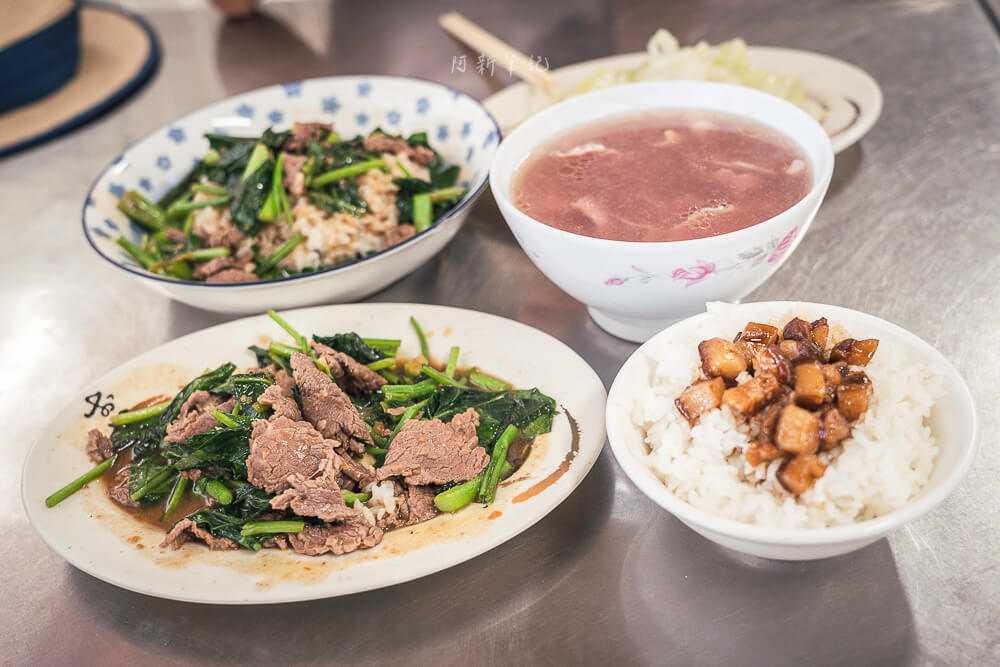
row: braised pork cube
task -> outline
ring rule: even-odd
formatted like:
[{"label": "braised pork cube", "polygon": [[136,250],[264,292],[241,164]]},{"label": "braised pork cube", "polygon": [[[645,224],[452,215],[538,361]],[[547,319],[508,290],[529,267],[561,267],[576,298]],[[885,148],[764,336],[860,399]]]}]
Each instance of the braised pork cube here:
[{"label": "braised pork cube", "polygon": [[844,382],[837,389],[837,408],[847,421],[853,422],[860,418],[868,408],[870,393],[870,384],[856,383],[848,383]]},{"label": "braised pork cube", "polygon": [[734,343],[728,341],[721,338],[714,338],[700,342],[698,348],[702,363],[702,370],[708,378],[719,377],[731,381],[747,368],[747,362]]},{"label": "braised pork cube", "polygon": [[740,385],[725,390],[721,401],[734,410],[748,416],[754,415],[768,403],[782,393],[782,388],[780,383],[774,375],[767,373],[762,373],[755,376],[750,380]]},{"label": "braised pork cube", "polygon": [[811,324],[812,341],[821,349],[825,349],[829,333],[829,325],[826,317],[815,320]]},{"label": "braised pork cube", "polygon": [[750,443],[744,453],[745,460],[753,467],[769,462],[781,456],[781,450],[774,446],[770,440],[764,437],[759,437]]},{"label": "braised pork cube", "polygon": [[777,478],[784,488],[790,492],[797,495],[802,494],[812,487],[816,480],[823,476],[826,467],[814,456],[809,454],[799,454],[784,462],[777,472]]},{"label": "braised pork cube", "polygon": [[837,343],[831,351],[830,358],[830,362],[844,361],[848,364],[854,366],[863,366],[868,364],[873,357],[877,349],[879,343],[878,339],[872,339],[858,340],[851,338],[846,338]]},{"label": "braised pork cube", "polygon": [[782,332],[782,336],[784,340],[808,341],[813,342],[811,327],[809,323],[797,317],[789,321],[785,326]]},{"label": "braised pork cube", "polygon": [[852,347],[856,340],[852,338],[845,338],[834,345],[830,353],[830,362],[838,362],[843,361],[845,364],[848,355]]},{"label": "braised pork cube", "polygon": [[782,410],[778,419],[774,437],[775,443],[783,450],[799,454],[813,454],[818,450],[820,425],[818,417],[813,413],[794,405],[786,405]]},{"label": "braised pork cube", "polygon": [[742,331],[738,333],[734,341],[750,364],[759,351],[778,342],[779,331],[775,326],[753,322],[749,322]]},{"label": "braised pork cube", "polygon": [[778,329],[770,325],[753,322],[749,322],[739,336],[743,340],[765,346],[774,345],[778,340]]},{"label": "braised pork cube", "polygon": [[864,371],[853,371],[848,368],[848,372],[842,374],[841,384],[852,384],[863,385],[867,387],[870,394],[873,390],[870,379]]},{"label": "braised pork cube", "polygon": [[782,408],[788,403],[788,399],[779,397],[757,414],[750,418],[749,423],[751,434],[757,436],[764,437],[770,440]]},{"label": "braised pork cube", "polygon": [[813,409],[820,407],[827,398],[827,385],[822,368],[817,361],[808,361],[795,366],[794,371],[795,382],[794,387],[796,404],[806,408]]},{"label": "braised pork cube", "polygon": [[822,370],[825,381],[835,387],[841,383],[842,376],[839,367],[834,364],[823,364]]},{"label": "braised pork cube", "polygon": [[850,425],[837,408],[830,408],[822,415],[820,429],[821,449],[826,450],[833,448],[850,435]]},{"label": "braised pork cube", "polygon": [[822,352],[818,346],[811,341],[803,340],[783,340],[779,346],[781,353],[789,359],[794,365],[809,360],[822,360]]},{"label": "braised pork cube", "polygon": [[705,380],[695,383],[689,387],[674,401],[679,412],[692,424],[704,413],[720,407],[725,389],[725,383],[721,377],[717,377],[710,380]]},{"label": "braised pork cube", "polygon": [[758,351],[753,360],[753,366],[756,372],[765,373],[769,373],[777,377],[779,381],[785,384],[791,384],[793,376],[791,363],[786,356],[782,354],[779,347],[772,345]]}]

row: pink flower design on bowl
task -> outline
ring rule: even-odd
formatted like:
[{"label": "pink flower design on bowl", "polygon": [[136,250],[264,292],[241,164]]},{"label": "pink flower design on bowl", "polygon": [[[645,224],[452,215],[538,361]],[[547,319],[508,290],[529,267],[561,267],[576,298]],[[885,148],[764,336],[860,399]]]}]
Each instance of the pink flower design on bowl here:
[{"label": "pink flower design on bowl", "polygon": [[768,263],[773,263],[781,259],[788,250],[792,242],[796,236],[799,228],[796,226],[784,236],[774,249],[772,253],[768,259]]},{"label": "pink flower design on bowl", "polygon": [[698,260],[695,266],[675,269],[672,273],[671,278],[676,281],[680,280],[685,281],[684,287],[687,288],[700,282],[716,271],[716,266],[714,263]]}]

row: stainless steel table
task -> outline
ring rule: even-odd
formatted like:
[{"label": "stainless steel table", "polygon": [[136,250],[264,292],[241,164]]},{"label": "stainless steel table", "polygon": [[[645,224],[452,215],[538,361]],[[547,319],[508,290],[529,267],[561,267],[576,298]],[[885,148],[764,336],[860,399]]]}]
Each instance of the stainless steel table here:
[{"label": "stainless steel table", "polygon": [[[834,185],[809,235],[788,264],[751,299],[810,299],[858,308],[899,323],[935,345],[964,372],[978,400],[983,448],[966,483],[936,512],[862,551],[822,562],[772,563],[742,558],[714,546],[644,499],[606,451],[582,486],[557,510],[520,537],[466,564],[415,582],[344,598],[275,607],[222,608],[163,601],[117,589],[65,565],[33,534],[20,507],[19,476],[23,457],[52,410],[71,398],[80,385],[161,341],[222,321],[223,317],[167,302],[107,266],[89,251],[79,230],[79,208],[95,172],[127,144],[185,111],[232,93],[287,79],[350,72],[394,73],[438,79],[482,97],[508,81],[451,72],[452,58],[466,52],[441,35],[433,18],[458,2],[292,2],[267,5],[264,14],[244,23],[224,23],[211,9],[163,9],[163,0],[147,14],[161,37],[166,59],[152,83],[133,99],[91,126],[0,163],[0,301],[5,322],[0,339],[0,413],[5,435],[0,456],[3,594],[0,662],[14,664],[306,663],[551,664],[997,664],[1000,660],[1000,454],[997,449],[1000,328],[1000,54],[995,30],[974,0],[898,0],[891,2],[665,2],[481,3],[457,7],[524,50],[558,64],[641,48],[655,26],[669,26],[684,43],[742,35],[749,43],[813,49],[852,61],[872,73],[885,89],[883,118],[863,142],[838,157]],[[605,334],[525,259],[486,194],[463,232],[439,257],[372,300],[440,303],[485,310],[526,322],[569,342],[609,383],[634,346]]]}]

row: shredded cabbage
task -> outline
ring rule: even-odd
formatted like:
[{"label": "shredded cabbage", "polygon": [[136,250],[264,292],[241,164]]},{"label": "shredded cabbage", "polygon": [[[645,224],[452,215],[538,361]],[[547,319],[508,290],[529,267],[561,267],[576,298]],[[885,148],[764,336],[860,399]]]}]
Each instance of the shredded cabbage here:
[{"label": "shredded cabbage", "polygon": [[746,57],[746,43],[740,38],[729,40],[714,47],[703,41],[691,47],[682,47],[670,32],[661,28],[654,33],[647,43],[648,59],[637,68],[616,69],[600,68],[573,89],[573,93],[578,94],[631,82],[669,80],[704,80],[738,84],[757,89],[780,97],[798,106],[818,120],[822,120],[827,110],[819,103],[806,97],[802,78],[793,75],[752,66]]}]

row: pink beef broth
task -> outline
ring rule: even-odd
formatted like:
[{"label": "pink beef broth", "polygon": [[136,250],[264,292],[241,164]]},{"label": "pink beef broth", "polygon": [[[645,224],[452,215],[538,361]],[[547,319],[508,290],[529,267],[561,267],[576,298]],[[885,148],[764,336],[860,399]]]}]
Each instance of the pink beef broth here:
[{"label": "pink beef broth", "polygon": [[782,134],[755,121],[724,113],[695,110],[680,110],[617,115],[559,134],[528,157],[515,173],[511,191],[517,208],[542,223],[571,233],[610,240],[652,242],[689,240],[725,234],[758,224],[790,208],[807,194],[812,184],[811,168],[801,149]]}]

